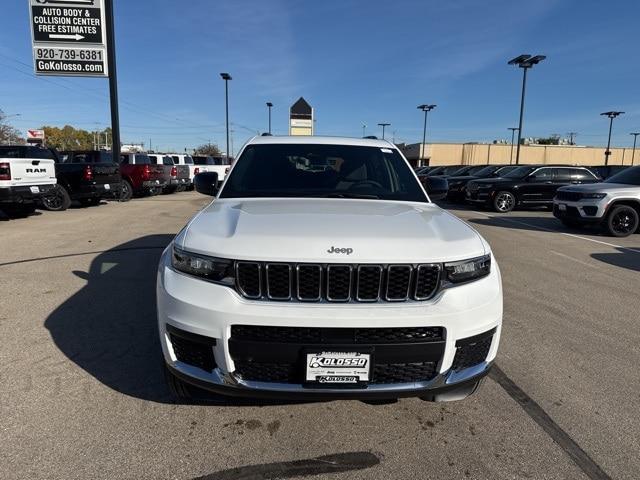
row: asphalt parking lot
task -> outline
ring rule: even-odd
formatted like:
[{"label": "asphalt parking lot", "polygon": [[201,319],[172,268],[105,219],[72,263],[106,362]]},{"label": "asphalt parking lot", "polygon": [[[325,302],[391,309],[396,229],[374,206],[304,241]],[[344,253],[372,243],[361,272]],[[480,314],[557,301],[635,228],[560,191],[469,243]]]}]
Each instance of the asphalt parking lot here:
[{"label": "asphalt parking lot", "polygon": [[433,404],[412,398],[378,406],[356,401],[284,404],[177,404],[172,401],[163,381],[155,315],[155,270],[160,253],[185,222],[209,200],[193,192],[59,212],[41,212],[34,217],[0,222],[0,339],[0,412],[2,433],[0,479],[84,479],[88,478],[229,479],[294,478],[317,474],[314,478],[366,479],[447,478],[512,479],[638,478],[640,451],[640,327],[640,235],[619,239],[564,228],[546,211],[518,211],[503,215],[451,206],[451,212],[472,224],[490,242],[502,271],[505,295],[504,329],[496,368],[477,394],[461,403]]}]

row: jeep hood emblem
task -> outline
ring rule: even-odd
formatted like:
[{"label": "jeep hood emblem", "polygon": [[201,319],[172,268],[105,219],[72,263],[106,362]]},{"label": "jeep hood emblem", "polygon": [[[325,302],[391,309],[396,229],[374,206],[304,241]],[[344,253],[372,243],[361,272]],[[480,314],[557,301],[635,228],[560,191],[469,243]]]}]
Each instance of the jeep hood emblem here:
[{"label": "jeep hood emblem", "polygon": [[332,246],[327,251],[327,253],[334,254],[344,254],[349,255],[354,252],[352,248],[343,248]]}]

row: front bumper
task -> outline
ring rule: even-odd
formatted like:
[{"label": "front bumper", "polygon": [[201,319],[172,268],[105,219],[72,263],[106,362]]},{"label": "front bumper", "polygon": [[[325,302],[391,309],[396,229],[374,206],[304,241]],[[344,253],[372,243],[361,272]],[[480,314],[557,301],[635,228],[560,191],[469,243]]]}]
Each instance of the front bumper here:
[{"label": "front bumper", "polygon": [[489,204],[492,198],[491,190],[479,190],[469,191],[467,187],[465,190],[465,200],[472,203],[481,204]]},{"label": "front bumper", "polygon": [[[157,302],[160,340],[166,364],[172,373],[187,382],[224,395],[283,398],[395,398],[405,396],[437,397],[453,399],[465,392],[471,393],[480,379],[487,374],[496,355],[500,336],[502,315],[502,293],[499,268],[495,262],[491,274],[481,280],[442,291],[434,299],[424,302],[411,302],[384,304],[342,304],[251,301],[240,296],[232,289],[180,274],[171,268],[169,257],[166,250],[160,262],[157,281]],[[320,328],[335,330],[416,327],[442,327],[446,333],[439,345],[424,344],[425,354],[432,355],[438,351],[433,374],[422,380],[416,379],[407,382],[371,383],[354,387],[328,387],[305,384],[302,378],[298,381],[260,381],[245,378],[236,363],[244,361],[233,347],[232,326]],[[213,368],[200,368],[179,359],[171,336],[177,331],[203,339],[213,353]],[[484,338],[486,349],[484,356],[472,365],[454,369],[454,359],[467,339]],[[338,346],[314,345],[313,349],[346,351],[357,350],[363,346],[343,343]],[[374,345],[380,354],[402,356],[402,348],[389,352],[389,345]],[[419,345],[414,344],[406,349],[413,355],[419,354]],[[295,346],[306,352],[310,347],[302,342]],[[375,350],[371,362],[377,363]],[[256,359],[262,354],[256,349]]]},{"label": "front bumper", "polygon": [[43,196],[47,195],[55,186],[55,184],[40,184],[38,185],[20,186],[0,187],[0,203],[33,203]]},{"label": "front bumper", "polygon": [[554,199],[553,208],[553,213],[555,217],[562,220],[565,219],[578,223],[585,224],[596,224],[601,222],[606,216],[608,202],[606,199],[598,200],[588,200],[570,201]]}]

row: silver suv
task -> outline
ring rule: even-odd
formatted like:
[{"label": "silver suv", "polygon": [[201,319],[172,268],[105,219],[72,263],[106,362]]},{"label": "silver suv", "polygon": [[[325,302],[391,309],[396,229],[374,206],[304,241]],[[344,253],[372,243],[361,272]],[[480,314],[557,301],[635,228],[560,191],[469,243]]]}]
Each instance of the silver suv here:
[{"label": "silver suv", "polygon": [[559,188],[554,199],[553,211],[555,216],[564,224],[571,227],[576,227],[589,224],[602,225],[609,234],[618,237],[625,237],[639,230],[640,222],[640,166],[636,166],[624,170],[601,183],[569,186]]}]

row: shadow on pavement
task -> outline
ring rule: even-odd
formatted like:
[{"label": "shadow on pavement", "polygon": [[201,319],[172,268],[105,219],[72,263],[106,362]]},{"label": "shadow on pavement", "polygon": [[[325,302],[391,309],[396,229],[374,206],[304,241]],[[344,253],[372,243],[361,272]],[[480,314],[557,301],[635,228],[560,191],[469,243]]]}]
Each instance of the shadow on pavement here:
[{"label": "shadow on pavement", "polygon": [[592,258],[617,267],[624,268],[634,271],[640,272],[640,250],[631,251],[627,249],[622,249],[618,248],[618,253],[595,253],[591,254]]},{"label": "shadow on pavement", "polygon": [[524,230],[537,231],[550,231],[560,233],[565,233],[593,235],[603,235],[601,231],[596,227],[589,226],[574,229],[567,227],[554,217],[546,216],[532,217],[534,216],[514,216],[506,214],[496,214],[490,218],[476,218],[468,219],[467,221],[474,224]]},{"label": "shadow on pavement", "polygon": [[[162,356],[157,330],[155,282],[158,262],[163,249],[172,241],[173,235],[148,235],[119,245],[98,255],[92,262],[88,272],[74,271],[75,275],[87,281],[86,285],[53,311],[44,324],[49,331],[56,346],[73,362],[105,385],[123,394],[145,400],[166,403],[177,403],[166,386]],[[276,401],[228,398],[197,391],[191,404],[209,404],[229,406],[270,405],[284,403]]]}]

